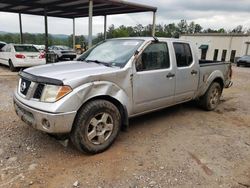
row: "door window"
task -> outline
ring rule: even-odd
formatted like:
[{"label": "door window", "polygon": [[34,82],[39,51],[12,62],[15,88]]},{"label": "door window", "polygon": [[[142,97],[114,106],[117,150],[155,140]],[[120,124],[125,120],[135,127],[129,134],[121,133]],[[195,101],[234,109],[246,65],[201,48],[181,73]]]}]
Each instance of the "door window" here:
[{"label": "door window", "polygon": [[177,67],[186,67],[192,64],[193,60],[192,52],[191,51],[189,44],[185,43],[173,43],[174,48],[175,52],[176,59],[177,65]]},{"label": "door window", "polygon": [[152,43],[146,48],[140,56],[136,63],[136,70],[139,71],[144,71],[161,69],[165,69],[170,67],[169,52],[168,48],[166,43]]}]

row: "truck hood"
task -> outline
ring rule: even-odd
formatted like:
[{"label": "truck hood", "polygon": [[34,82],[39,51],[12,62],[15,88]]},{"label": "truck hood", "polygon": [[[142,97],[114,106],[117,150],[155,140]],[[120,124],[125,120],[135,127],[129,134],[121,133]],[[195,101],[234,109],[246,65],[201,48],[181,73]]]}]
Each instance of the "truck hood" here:
[{"label": "truck hood", "polygon": [[114,72],[120,69],[119,67],[108,67],[101,64],[93,63],[88,63],[80,61],[68,61],[66,62],[65,62],[50,64],[25,69],[24,72],[31,74],[35,76],[38,76],[60,80],[70,85],[74,83],[75,81],[84,79],[84,78],[97,75]]}]

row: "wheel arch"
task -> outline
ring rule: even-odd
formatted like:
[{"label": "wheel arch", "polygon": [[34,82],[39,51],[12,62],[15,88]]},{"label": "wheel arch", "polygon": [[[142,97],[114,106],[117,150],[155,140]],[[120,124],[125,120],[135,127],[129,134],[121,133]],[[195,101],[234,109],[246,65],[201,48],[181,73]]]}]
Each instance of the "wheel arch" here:
[{"label": "wheel arch", "polygon": [[222,91],[224,87],[224,82],[222,78],[220,77],[218,77],[216,78],[212,81],[210,85],[215,82],[219,83],[221,87]]},{"label": "wheel arch", "polygon": [[207,91],[211,85],[212,83],[217,82],[220,84],[222,91],[225,85],[224,81],[224,77],[223,73],[219,70],[216,70],[214,71],[209,75],[205,74],[204,75],[202,79],[203,79],[202,85],[200,89],[200,91],[198,95],[198,97],[200,97],[204,95]]},{"label": "wheel arch", "polygon": [[[77,111],[77,113],[79,112],[81,108],[82,108],[88,103],[95,100],[105,100],[110,102],[115,105],[118,109],[121,115],[121,122],[122,130],[125,131],[127,130],[129,126],[129,122],[128,113],[126,106],[125,106],[118,100],[111,96],[107,95],[98,95],[100,96],[95,96],[85,101]],[[76,117],[75,118],[76,120]]]}]

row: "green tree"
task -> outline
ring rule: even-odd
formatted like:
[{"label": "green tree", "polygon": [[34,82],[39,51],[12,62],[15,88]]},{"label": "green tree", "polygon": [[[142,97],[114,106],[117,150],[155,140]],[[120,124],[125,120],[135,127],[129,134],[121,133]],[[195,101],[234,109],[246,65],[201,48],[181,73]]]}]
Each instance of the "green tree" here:
[{"label": "green tree", "polygon": [[243,28],[243,26],[242,25],[238,25],[238,26],[234,28],[231,32],[232,33],[244,33]]},{"label": "green tree", "polygon": [[170,37],[177,38],[179,36],[176,25],[174,24],[176,23],[171,23],[169,24],[164,26],[164,32],[166,33],[166,37]]},{"label": "green tree", "polygon": [[181,20],[177,25],[177,29],[179,34],[184,34],[188,32],[188,25],[186,20]]}]

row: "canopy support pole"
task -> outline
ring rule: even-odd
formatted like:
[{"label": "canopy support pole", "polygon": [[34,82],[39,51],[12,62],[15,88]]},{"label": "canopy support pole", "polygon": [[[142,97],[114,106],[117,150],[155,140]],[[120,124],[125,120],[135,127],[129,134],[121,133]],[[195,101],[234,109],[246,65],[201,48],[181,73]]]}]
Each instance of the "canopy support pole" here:
[{"label": "canopy support pole", "polygon": [[22,17],[20,12],[19,14],[19,19],[20,33],[20,42],[22,45],[24,41],[23,38],[22,24]]},{"label": "canopy support pole", "polygon": [[46,59],[46,63],[48,63],[48,55],[47,57],[48,50],[48,26],[47,11],[45,7],[44,12],[44,16],[45,30],[45,45]]},{"label": "canopy support pole", "polygon": [[155,30],[156,16],[156,12],[153,12],[153,18],[152,31],[152,35],[154,38],[155,34]]},{"label": "canopy support pole", "polygon": [[104,40],[108,39],[107,38],[107,15],[105,15],[104,18]]},{"label": "canopy support pole", "polygon": [[75,18],[73,18],[73,49],[75,50],[76,41],[75,36]]},{"label": "canopy support pole", "polygon": [[91,48],[92,44],[92,29],[93,15],[93,0],[89,0],[89,22],[88,27],[89,25],[88,32],[88,48]]}]

